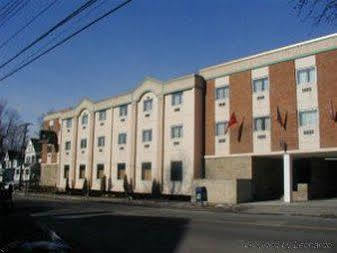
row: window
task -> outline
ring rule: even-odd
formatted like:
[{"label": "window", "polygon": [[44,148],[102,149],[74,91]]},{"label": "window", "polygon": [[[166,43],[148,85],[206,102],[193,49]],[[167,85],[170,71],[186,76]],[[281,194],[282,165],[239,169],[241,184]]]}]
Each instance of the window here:
[{"label": "window", "polygon": [[16,171],[17,176],[18,175],[20,174],[20,170],[18,168]]},{"label": "window", "polygon": [[303,111],[299,113],[300,126],[304,126],[315,125],[317,121],[317,110],[313,110],[309,111]]},{"label": "window", "polygon": [[171,129],[171,137],[172,139],[177,138],[181,138],[183,135],[183,126],[172,126]]},{"label": "window", "polygon": [[81,121],[82,125],[87,125],[88,123],[88,114],[83,114],[82,119],[81,117]]},{"label": "window", "polygon": [[66,142],[65,143],[65,150],[70,150],[71,148],[71,143],[72,142],[68,141]]},{"label": "window", "polygon": [[151,178],[151,169],[152,165],[151,162],[143,162],[142,165],[142,180],[147,180],[145,181],[151,180],[152,176]]},{"label": "window", "polygon": [[254,131],[262,131],[269,130],[270,128],[270,118],[268,117],[257,117],[259,118],[254,118]]},{"label": "window", "polygon": [[30,157],[28,157],[30,156],[26,157],[26,163],[29,164],[30,162]]},{"label": "window", "polygon": [[225,130],[226,132],[228,122],[217,122],[216,125],[216,130],[215,128],[216,136],[221,136],[225,135]]},{"label": "window", "polygon": [[152,129],[150,130],[143,130],[142,139],[143,142],[148,142],[152,141]]},{"label": "window", "polygon": [[314,83],[316,80],[316,72],[315,67],[310,67],[305,69],[297,70],[297,84]]},{"label": "window", "polygon": [[216,100],[228,98],[229,96],[229,86],[224,86],[226,87],[222,87],[216,88]]},{"label": "window", "polygon": [[99,116],[98,114],[99,121],[103,121],[106,120],[106,110],[102,110],[98,112]]},{"label": "window", "polygon": [[35,162],[35,158],[34,154],[31,158],[31,162],[34,163]]},{"label": "window", "polygon": [[99,179],[103,178],[104,174],[104,164],[97,164],[97,176],[96,174],[97,179]]},{"label": "window", "polygon": [[87,148],[87,139],[81,139],[80,146],[81,149],[83,149]]},{"label": "window", "polygon": [[124,179],[125,173],[125,163],[118,163],[117,168],[117,179],[120,180]]},{"label": "window", "polygon": [[143,110],[144,112],[148,112],[152,110],[152,101],[154,100],[150,99],[148,99],[144,101],[143,104]]},{"label": "window", "polygon": [[64,179],[69,179],[69,173],[70,169],[69,165],[64,165]]},{"label": "window", "polygon": [[98,138],[98,147],[104,147],[105,145],[105,137],[103,136],[99,137]]},{"label": "window", "polygon": [[182,92],[178,92],[173,94],[172,95],[172,102],[171,100],[172,106],[183,104],[182,103],[183,94]]},{"label": "window", "polygon": [[29,169],[26,169],[26,175],[29,175]]},{"label": "window", "polygon": [[71,128],[72,126],[72,120],[73,119],[69,118],[65,120],[66,126],[67,128]]},{"label": "window", "polygon": [[128,109],[127,111],[128,107],[127,105],[123,105],[119,107],[119,115],[120,117],[127,116],[127,115]]},{"label": "window", "polygon": [[259,79],[253,80],[253,91],[256,92],[262,92],[268,90],[269,82],[268,78],[263,78]]},{"label": "window", "polygon": [[126,142],[127,134],[125,133],[120,133],[118,136],[118,144],[126,144]]},{"label": "window", "polygon": [[85,177],[86,165],[82,165],[82,163],[79,167],[79,177],[80,179],[84,179]]},{"label": "window", "polygon": [[182,165],[182,161],[172,161],[171,164],[171,181],[182,181],[183,177],[182,171],[183,171]]}]

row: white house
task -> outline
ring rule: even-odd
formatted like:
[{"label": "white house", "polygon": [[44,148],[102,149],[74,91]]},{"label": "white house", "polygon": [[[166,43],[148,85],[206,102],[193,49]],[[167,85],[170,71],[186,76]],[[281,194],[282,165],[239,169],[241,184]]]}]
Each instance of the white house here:
[{"label": "white house", "polygon": [[[22,181],[30,181],[30,180],[39,176],[39,162],[41,151],[41,144],[38,139],[31,138],[33,139],[30,139],[25,151],[25,157],[24,168],[22,176]],[[19,179],[19,175],[18,175],[18,181]]]}]

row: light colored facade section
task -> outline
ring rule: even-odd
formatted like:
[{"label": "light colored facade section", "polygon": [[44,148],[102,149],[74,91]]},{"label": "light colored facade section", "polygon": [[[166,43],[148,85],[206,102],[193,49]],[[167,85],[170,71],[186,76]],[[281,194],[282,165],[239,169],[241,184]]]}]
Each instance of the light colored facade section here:
[{"label": "light colored facade section", "polygon": [[[140,99],[137,104],[137,134],[136,141],[137,145],[136,150],[137,150],[136,157],[136,179],[135,192],[141,192],[150,193],[152,188],[152,184],[154,179],[159,179],[159,175],[160,163],[157,158],[158,143],[157,142],[158,138],[161,138],[158,133],[158,123],[161,119],[158,117],[160,108],[158,103],[159,99],[153,92],[146,92]],[[144,102],[152,101],[152,105],[150,110],[146,111],[144,109]],[[150,172],[145,172],[143,167],[146,162],[151,164]],[[143,135],[145,135],[145,131],[149,131],[151,136],[151,140],[144,140]],[[144,174],[150,175],[145,177]]]},{"label": "light colored facade section", "polygon": [[[112,142],[112,151],[111,149],[112,157],[112,168],[111,172],[112,190],[120,192],[124,191],[123,184],[123,177],[118,178],[118,164],[125,164],[125,173],[128,179],[132,178],[133,166],[131,157],[132,155],[132,119],[132,106],[134,106],[130,103],[123,106],[127,106],[127,115],[120,116],[120,106],[113,108],[113,128],[112,135],[113,133]],[[119,144],[118,140],[120,134],[126,134],[126,143]]]},{"label": "light colored facade section", "polygon": [[[319,113],[318,104],[317,77],[316,61],[315,55],[307,57],[298,59],[295,60],[296,76],[297,107],[299,122],[298,137],[299,135],[299,150],[312,150],[319,149],[320,145],[319,122],[318,118]],[[311,80],[305,81],[301,80],[301,72],[304,72],[308,70],[307,75],[304,74],[303,76],[307,76]],[[315,116],[309,116],[305,117],[302,115],[307,113],[305,112],[314,112]],[[303,119],[303,121],[314,121],[312,122],[302,122],[302,118],[306,118],[308,117],[312,118],[316,118],[312,120]]]},{"label": "light colored facade section", "polygon": [[[75,175],[76,177],[76,181],[75,188],[81,189],[83,186],[84,179],[89,177],[89,171],[90,163],[89,159],[90,153],[90,149],[88,145],[90,137],[91,132],[90,131],[90,121],[92,120],[93,114],[91,113],[86,109],[82,111],[77,120],[78,129],[77,132],[76,155],[76,171]],[[80,178],[80,166],[85,166],[86,174],[84,178]],[[88,117],[88,121],[86,124],[82,124],[82,117],[86,115]],[[86,147],[82,148],[81,147],[81,142],[85,140],[86,142]]]},{"label": "light colored facade section", "polygon": [[[253,133],[253,147],[254,153],[265,153],[271,151],[271,140],[270,121],[271,123],[270,116],[271,118],[270,111],[270,98],[269,93],[270,89],[269,76],[269,67],[264,67],[262,68],[254,69],[251,71],[252,77],[252,85],[253,93],[252,91],[253,96],[252,101],[253,125],[254,130]],[[267,129],[255,129],[255,123],[254,121],[267,116],[267,126],[264,127]],[[262,90],[257,87],[254,90],[254,82],[261,82],[261,80],[265,80],[264,86]]]},{"label": "light colored facade section", "polygon": [[[163,175],[165,184],[163,190],[165,194],[171,194],[190,195],[192,182],[194,171],[194,147],[195,143],[194,134],[195,129],[194,125],[195,119],[195,89],[184,90],[181,94],[182,98],[182,104],[172,105],[172,101],[174,94],[165,95],[165,106],[164,129],[164,171]],[[182,162],[182,177],[178,179],[173,178],[173,162]],[[182,127],[182,132],[180,137],[172,136],[173,127]]]},{"label": "light colored facade section", "polygon": [[[103,179],[98,177],[97,169],[99,165],[103,165],[104,167],[103,177],[105,177],[106,183],[111,176],[111,146],[112,124],[111,126],[112,120],[112,109],[104,109],[97,111],[95,111],[94,126],[93,151],[93,165],[92,184],[92,188],[97,190],[101,189],[102,185],[101,184]],[[100,119],[100,113],[105,113],[105,119]],[[99,143],[99,139],[104,140],[104,144]]]},{"label": "light colored facade section", "polygon": [[[230,89],[229,78],[230,77],[226,76],[224,77],[216,78],[215,81],[215,91],[216,93],[218,88],[224,88],[228,87],[229,88],[228,93],[229,94],[224,97],[226,98],[217,98],[217,94],[215,94],[215,121],[216,123],[227,122],[230,120],[230,108],[229,97]],[[230,152],[230,136],[229,131],[223,135],[216,135],[215,138],[215,155],[228,155]]]}]

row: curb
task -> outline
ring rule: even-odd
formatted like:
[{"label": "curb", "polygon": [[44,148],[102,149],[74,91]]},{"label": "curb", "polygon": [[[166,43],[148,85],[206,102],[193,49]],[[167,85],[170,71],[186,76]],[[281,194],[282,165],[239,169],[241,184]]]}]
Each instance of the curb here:
[{"label": "curb", "polygon": [[290,207],[289,211],[282,206],[264,206],[260,208],[256,208],[256,206],[239,205],[222,205],[217,207],[212,205],[200,206],[194,204],[190,202],[180,202],[182,205],[174,205],[178,202],[166,201],[137,200],[114,199],[110,198],[98,197],[69,196],[63,195],[39,194],[31,193],[27,195],[23,193],[17,193],[13,195],[15,197],[40,199],[43,200],[48,200],[87,201],[99,203],[108,203],[120,205],[137,206],[141,207],[162,208],[181,210],[201,211],[231,213],[251,215],[274,215],[297,216],[309,217],[330,218],[337,219],[337,212],[321,212],[319,213],[317,209],[321,209],[321,207],[307,208],[306,210],[302,208]]}]

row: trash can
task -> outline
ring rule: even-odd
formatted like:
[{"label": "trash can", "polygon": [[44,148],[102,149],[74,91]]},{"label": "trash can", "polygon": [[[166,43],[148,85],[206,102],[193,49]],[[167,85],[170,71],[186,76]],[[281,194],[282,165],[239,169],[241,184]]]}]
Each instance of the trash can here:
[{"label": "trash can", "polygon": [[202,186],[203,187],[196,187],[196,202],[201,203],[205,201],[207,201],[207,192],[206,187]]}]

